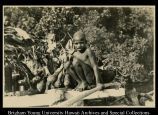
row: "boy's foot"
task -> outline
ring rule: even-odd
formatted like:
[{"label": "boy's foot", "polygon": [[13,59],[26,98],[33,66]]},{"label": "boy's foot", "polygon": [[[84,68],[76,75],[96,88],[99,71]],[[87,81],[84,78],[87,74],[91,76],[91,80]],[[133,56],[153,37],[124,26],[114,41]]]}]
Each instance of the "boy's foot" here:
[{"label": "boy's foot", "polygon": [[75,89],[77,91],[83,91],[91,88],[90,87],[88,84],[89,83],[83,83],[82,81],[82,83],[78,85]]}]

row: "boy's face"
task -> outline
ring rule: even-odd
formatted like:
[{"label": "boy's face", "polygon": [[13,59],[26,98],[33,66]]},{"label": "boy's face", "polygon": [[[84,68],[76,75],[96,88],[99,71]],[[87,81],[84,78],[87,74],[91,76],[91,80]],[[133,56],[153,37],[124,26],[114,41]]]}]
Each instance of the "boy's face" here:
[{"label": "boy's face", "polygon": [[86,44],[84,40],[74,40],[74,46],[77,51],[82,51],[86,48]]}]

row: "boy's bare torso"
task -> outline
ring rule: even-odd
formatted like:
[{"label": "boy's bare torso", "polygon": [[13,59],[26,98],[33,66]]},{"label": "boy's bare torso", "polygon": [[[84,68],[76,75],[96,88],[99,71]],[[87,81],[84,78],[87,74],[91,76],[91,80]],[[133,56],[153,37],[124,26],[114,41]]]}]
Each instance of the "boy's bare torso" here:
[{"label": "boy's bare torso", "polygon": [[73,56],[81,61],[86,64],[90,66],[91,66],[91,64],[89,58],[90,58],[88,54],[90,54],[87,52],[90,52],[90,49],[88,48],[83,52],[82,53],[78,51],[73,54]]}]

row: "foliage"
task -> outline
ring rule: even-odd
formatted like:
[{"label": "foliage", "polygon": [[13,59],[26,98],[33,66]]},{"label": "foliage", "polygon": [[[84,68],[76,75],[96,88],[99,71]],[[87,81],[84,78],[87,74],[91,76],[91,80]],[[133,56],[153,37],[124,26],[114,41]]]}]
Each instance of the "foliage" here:
[{"label": "foliage", "polygon": [[[153,71],[153,50],[154,46],[153,42],[154,40],[153,29],[154,23],[153,21],[154,17],[153,13],[153,9],[146,7],[145,8],[131,7],[132,8],[120,7],[115,8],[103,7],[98,8],[92,7],[91,8],[85,7],[82,8],[78,7],[30,7],[32,8],[24,7],[4,7],[4,14],[8,17],[4,20],[8,20],[9,23],[5,24],[10,26],[19,27],[25,30],[33,36],[33,38],[41,40],[46,39],[46,35],[52,31],[55,35],[56,42],[61,42],[62,45],[65,46],[66,42],[73,36],[74,32],[80,29],[86,34],[87,41],[95,52],[98,58],[102,60],[105,67],[110,66],[117,69],[124,75],[128,75],[132,76],[133,80],[142,81],[148,78],[151,71]],[[122,75],[117,77],[122,78]]]}]

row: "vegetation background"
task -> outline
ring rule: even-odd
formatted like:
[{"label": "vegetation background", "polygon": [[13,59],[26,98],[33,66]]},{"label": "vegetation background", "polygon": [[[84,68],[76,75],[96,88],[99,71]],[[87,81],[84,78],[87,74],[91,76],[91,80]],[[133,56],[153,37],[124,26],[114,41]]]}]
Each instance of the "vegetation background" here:
[{"label": "vegetation background", "polygon": [[126,76],[130,76],[134,82],[142,82],[147,80],[153,77],[154,63],[154,9],[150,7],[4,7],[4,18],[8,21],[7,26],[20,27],[31,35],[33,39],[37,39],[40,41],[44,40],[51,30],[55,35],[56,42],[60,42],[64,46],[77,30],[82,29],[86,35],[87,40],[90,45],[95,52],[99,60],[103,62],[104,69],[110,68],[111,69],[116,69],[122,74],[117,74],[117,80],[124,81]]}]

